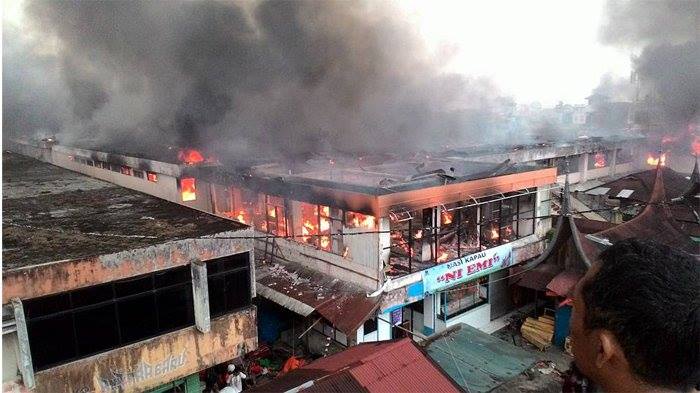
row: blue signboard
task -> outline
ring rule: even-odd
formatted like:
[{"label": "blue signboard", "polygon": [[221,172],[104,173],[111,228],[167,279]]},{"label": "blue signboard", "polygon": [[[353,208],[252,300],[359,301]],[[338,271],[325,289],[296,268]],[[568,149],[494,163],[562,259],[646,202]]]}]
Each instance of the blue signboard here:
[{"label": "blue signboard", "polygon": [[431,294],[459,283],[470,281],[508,267],[513,264],[513,250],[511,244],[506,244],[493,248],[489,249],[429,268],[422,272],[423,289],[426,294]]}]

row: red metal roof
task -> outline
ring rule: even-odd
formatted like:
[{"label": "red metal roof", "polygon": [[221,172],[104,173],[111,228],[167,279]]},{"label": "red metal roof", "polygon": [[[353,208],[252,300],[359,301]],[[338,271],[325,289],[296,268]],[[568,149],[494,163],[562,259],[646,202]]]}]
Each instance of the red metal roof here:
[{"label": "red metal roof", "polygon": [[[313,385],[300,391],[305,392],[349,392],[364,391],[374,393],[413,392],[461,392],[460,388],[409,338],[404,339],[357,345],[339,353],[315,361],[267,384],[256,390],[268,392],[285,391],[301,385],[297,374],[318,375],[308,380],[314,380]],[[285,379],[294,379],[295,386],[291,386]]]}]

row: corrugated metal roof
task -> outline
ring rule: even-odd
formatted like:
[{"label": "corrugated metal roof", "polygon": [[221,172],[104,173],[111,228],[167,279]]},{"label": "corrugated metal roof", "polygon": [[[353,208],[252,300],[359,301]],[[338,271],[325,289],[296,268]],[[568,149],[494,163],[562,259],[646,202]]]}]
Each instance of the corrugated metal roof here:
[{"label": "corrugated metal roof", "polygon": [[557,294],[559,296],[564,297],[571,296],[575,287],[579,280],[583,277],[584,273],[582,272],[567,270],[565,270],[556,275],[551,281],[547,284],[546,289]]},{"label": "corrugated metal roof", "polygon": [[[656,172],[656,177],[653,188],[650,193],[649,202],[642,212],[631,220],[606,230],[593,234],[597,238],[606,239],[613,243],[624,239],[633,238],[653,240],[663,244],[683,250],[692,254],[700,254],[700,248],[680,226],[672,215],[671,211],[666,203],[667,199],[665,179],[665,169],[659,166]],[[680,187],[679,196],[683,191],[683,187]]]},{"label": "corrugated metal roof", "polygon": [[473,393],[490,391],[501,384],[516,377],[538,360],[537,355],[533,352],[522,349],[465,324],[460,324],[443,333],[428,338],[425,344],[425,348],[432,359],[459,384],[467,391]]},{"label": "corrugated metal roof", "polygon": [[[331,392],[335,393],[354,392],[390,393],[397,392],[440,392],[451,393],[460,391],[459,386],[446,374],[410,339],[405,339],[362,344],[349,348],[345,351],[320,359],[275,380],[253,391],[278,392],[285,391],[303,384],[297,376],[303,373],[317,376],[313,379],[313,385],[300,391],[305,392]],[[290,386],[289,380],[293,380],[294,385]]]},{"label": "corrugated metal roof", "polygon": [[377,309],[382,296],[371,298],[367,296],[367,291],[358,286],[297,264],[280,262],[272,264],[257,264],[256,269],[256,288],[259,295],[293,311],[303,316],[307,316],[316,311],[338,329],[347,335],[353,335],[358,327]]}]

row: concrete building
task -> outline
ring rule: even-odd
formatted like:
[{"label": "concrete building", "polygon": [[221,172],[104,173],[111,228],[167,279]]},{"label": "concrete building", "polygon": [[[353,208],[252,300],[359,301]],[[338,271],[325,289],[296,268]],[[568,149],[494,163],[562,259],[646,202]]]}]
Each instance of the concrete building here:
[{"label": "concrete building", "polygon": [[[463,322],[483,329],[511,308],[507,284],[488,285],[487,280],[501,278],[507,267],[536,257],[543,249],[543,238],[550,226],[548,198],[556,180],[556,169],[534,165],[515,165],[510,162],[490,163],[473,154],[451,151],[439,156],[417,155],[413,157],[373,156],[309,160],[286,165],[276,164],[249,165],[245,168],[208,162],[168,162],[50,144],[42,147],[16,143],[12,148],[75,171],[154,195],[180,204],[252,225],[256,236],[258,280],[255,287],[272,315],[275,311],[270,302],[303,318],[296,324],[266,323],[286,330],[270,333],[296,345],[301,332],[308,350],[326,353],[367,341],[382,340],[399,336],[404,331],[430,332]],[[462,276],[436,282],[437,272],[447,267],[465,270]],[[262,314],[259,318],[279,321],[291,318]]]},{"label": "concrete building", "polygon": [[255,297],[252,230],[245,226],[13,153],[3,153],[3,391],[70,392],[107,392],[175,391],[200,392],[198,372],[238,358],[257,348],[257,312],[251,301]]}]

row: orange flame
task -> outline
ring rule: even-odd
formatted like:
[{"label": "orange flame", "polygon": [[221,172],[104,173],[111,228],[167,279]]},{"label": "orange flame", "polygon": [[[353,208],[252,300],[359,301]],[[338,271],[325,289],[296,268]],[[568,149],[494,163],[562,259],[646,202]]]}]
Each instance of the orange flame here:
[{"label": "orange flame", "polygon": [[661,154],[658,158],[653,155],[649,152],[647,158],[646,162],[647,164],[655,166],[660,164],[661,166],[665,166],[666,164],[666,153]]},{"label": "orange flame", "polygon": [[180,181],[182,201],[184,202],[188,201],[192,201],[196,200],[196,193],[195,178],[182,178]]},{"label": "orange flame", "polygon": [[597,152],[594,156],[595,161],[594,166],[596,168],[601,168],[606,166],[606,161],[605,154],[601,152]]},{"label": "orange flame", "polygon": [[350,228],[359,228],[374,229],[376,224],[375,216],[370,215],[366,215],[359,213],[352,212],[348,212],[348,216],[353,218],[349,218]]},{"label": "orange flame", "polygon": [[496,228],[490,230],[490,234],[491,240],[495,240],[499,238],[499,234],[498,229],[494,229]]},{"label": "orange flame", "polygon": [[442,225],[448,225],[452,223],[453,218],[453,214],[445,210],[442,210],[442,215],[441,213],[442,221]]},{"label": "orange flame", "polygon": [[248,222],[247,218],[247,214],[244,210],[240,210],[238,213],[238,215],[236,217],[237,220],[242,223],[245,224]]},{"label": "orange flame", "polygon": [[343,258],[347,258],[349,254],[349,247],[345,246],[343,251],[342,256]]},{"label": "orange flame", "polygon": [[187,165],[194,165],[200,163],[204,161],[204,157],[198,150],[192,149],[183,149],[178,152],[178,159]]},{"label": "orange flame", "polygon": [[414,236],[414,239],[421,239],[422,237],[422,230],[417,230]]},{"label": "orange flame", "polygon": [[442,251],[438,257],[437,260],[438,263],[446,262],[448,260],[449,256],[448,252]]},{"label": "orange flame", "polygon": [[270,207],[269,209],[268,207],[268,216],[271,218],[276,218],[276,209],[274,207]]}]

